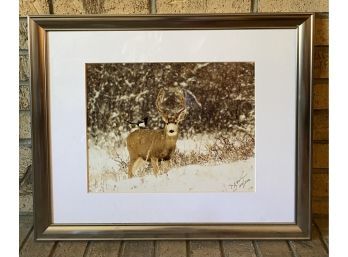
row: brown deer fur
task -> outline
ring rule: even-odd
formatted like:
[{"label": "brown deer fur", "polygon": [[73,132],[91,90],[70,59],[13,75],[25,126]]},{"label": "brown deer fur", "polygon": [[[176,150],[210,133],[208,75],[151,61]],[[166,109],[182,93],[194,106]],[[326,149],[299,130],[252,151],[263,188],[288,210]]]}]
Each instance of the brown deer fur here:
[{"label": "brown deer fur", "polygon": [[128,166],[128,176],[133,178],[133,173],[138,167],[140,160],[150,161],[155,175],[157,175],[159,171],[158,161],[170,160],[171,156],[175,150],[179,132],[178,129],[178,123],[184,119],[186,106],[184,97],[182,92],[179,93],[180,107],[173,115],[166,112],[162,106],[164,98],[164,90],[161,90],[158,95],[156,103],[157,108],[163,120],[166,124],[164,128],[155,130],[151,129],[139,129],[130,133],[127,138],[127,146],[130,160]]},{"label": "brown deer fur", "polygon": [[144,129],[140,129],[133,132],[128,136],[127,141],[127,146],[129,153],[130,162],[128,168],[128,173],[129,177],[133,177],[133,171],[134,165],[138,160],[140,158],[146,161],[151,161],[152,167],[156,175],[159,170],[158,165],[158,161],[169,160],[176,147],[176,142],[179,134],[173,136],[169,136],[167,130],[167,125],[164,129],[154,130]]}]

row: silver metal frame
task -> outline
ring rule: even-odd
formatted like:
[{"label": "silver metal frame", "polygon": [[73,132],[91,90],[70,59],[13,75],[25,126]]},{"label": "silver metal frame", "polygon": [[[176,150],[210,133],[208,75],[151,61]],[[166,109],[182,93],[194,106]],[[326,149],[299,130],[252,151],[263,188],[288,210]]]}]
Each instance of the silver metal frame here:
[{"label": "silver metal frame", "polygon": [[[32,119],[33,163],[34,175],[34,209],[35,239],[40,240],[107,240],[182,239],[309,239],[311,229],[311,196],[310,192],[311,176],[311,108],[312,50],[314,14],[309,13],[299,14],[266,14],[252,15],[248,14],[228,15],[203,15],[127,16],[32,16],[28,18],[30,47],[29,51],[31,63]],[[163,224],[159,223],[149,224],[54,224],[52,220],[51,189],[50,126],[50,105],[48,95],[50,88],[48,81],[49,73],[47,68],[49,61],[47,54],[47,31],[71,31],[164,30],[209,29],[213,30],[230,29],[286,29],[288,28],[296,29],[298,33],[298,41],[297,72],[298,76],[297,97],[297,112],[296,171],[296,220],[295,224],[242,224],[238,223],[218,224]]]}]

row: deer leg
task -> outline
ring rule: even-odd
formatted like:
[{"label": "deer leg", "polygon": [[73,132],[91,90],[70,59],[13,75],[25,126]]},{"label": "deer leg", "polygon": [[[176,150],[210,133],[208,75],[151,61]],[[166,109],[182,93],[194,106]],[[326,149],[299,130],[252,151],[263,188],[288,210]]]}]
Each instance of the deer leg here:
[{"label": "deer leg", "polygon": [[140,157],[136,158],[138,159],[133,159],[129,162],[128,169],[128,177],[130,178],[134,176],[134,172],[138,170],[137,169],[141,166],[142,162],[142,158]]},{"label": "deer leg", "polygon": [[159,170],[158,159],[156,158],[151,158],[151,164],[154,172],[157,177]]},{"label": "deer leg", "polygon": [[133,167],[136,160],[134,159],[130,159],[128,166],[128,178],[132,178],[133,176]]},{"label": "deer leg", "polygon": [[133,165],[133,172],[135,172],[140,168],[143,163],[143,161],[141,157],[140,157],[136,159]]},{"label": "deer leg", "polygon": [[128,165],[128,178],[132,178],[133,177],[132,168],[134,163],[135,162],[131,160]]},{"label": "deer leg", "polygon": [[162,173],[167,173],[169,169],[170,163],[168,160],[163,160],[161,163],[161,167]]}]

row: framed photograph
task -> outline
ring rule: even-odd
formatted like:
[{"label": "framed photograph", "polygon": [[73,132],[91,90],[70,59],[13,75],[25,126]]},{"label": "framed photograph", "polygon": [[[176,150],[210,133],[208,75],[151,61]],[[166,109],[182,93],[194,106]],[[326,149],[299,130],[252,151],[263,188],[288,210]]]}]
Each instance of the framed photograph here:
[{"label": "framed photograph", "polygon": [[120,16],[33,16],[28,18],[30,45],[32,106],[35,236],[37,240],[116,239],[304,239],[310,238],[311,102],[313,14],[297,14],[261,15]]}]

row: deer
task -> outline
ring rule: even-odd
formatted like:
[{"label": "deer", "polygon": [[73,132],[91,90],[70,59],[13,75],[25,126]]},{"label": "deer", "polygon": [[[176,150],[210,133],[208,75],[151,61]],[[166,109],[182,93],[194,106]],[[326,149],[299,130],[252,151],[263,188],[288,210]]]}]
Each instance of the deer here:
[{"label": "deer", "polygon": [[174,108],[170,111],[163,106],[165,101],[165,91],[162,87],[156,98],[156,108],[165,124],[164,129],[139,129],[130,133],[127,138],[127,147],[129,154],[128,173],[128,177],[131,178],[134,176],[134,172],[138,169],[142,161],[150,162],[155,176],[157,176],[159,172],[159,161],[169,161],[176,148],[176,144],[179,134],[179,125],[184,119],[186,115],[186,106],[184,93],[176,88],[171,90],[174,94],[176,105],[178,102],[178,107]]}]

